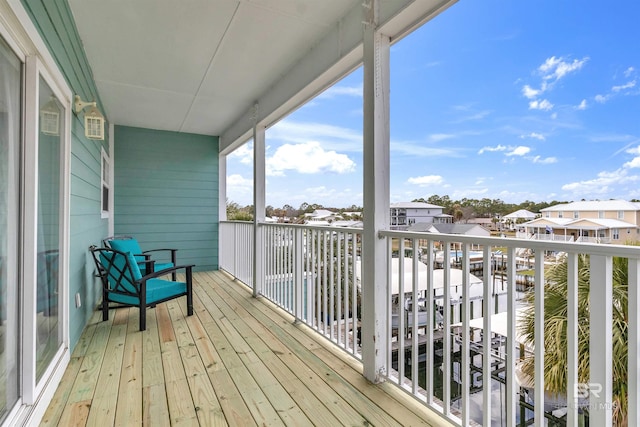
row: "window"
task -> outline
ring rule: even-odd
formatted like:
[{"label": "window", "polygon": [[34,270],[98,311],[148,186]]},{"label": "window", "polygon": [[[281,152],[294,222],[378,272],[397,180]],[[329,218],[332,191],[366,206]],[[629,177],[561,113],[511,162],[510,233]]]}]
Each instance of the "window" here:
[{"label": "window", "polygon": [[614,240],[618,240],[619,238],[619,229],[612,229],[612,239]]},{"label": "window", "polygon": [[618,219],[623,220],[624,220],[624,211],[618,211]]},{"label": "window", "polygon": [[110,160],[103,147],[101,151],[101,187],[102,185],[101,194],[101,218],[108,218],[110,215],[110,207],[109,203],[110,195]]},{"label": "window", "polygon": [[580,216],[579,217],[579,213],[578,211],[574,211],[573,217],[574,219],[578,219]]},{"label": "window", "polygon": [[601,219],[605,218],[605,214],[604,211],[599,211],[598,214],[598,218]]},{"label": "window", "polygon": [[560,211],[558,213],[558,218],[563,218],[563,213],[564,212]]},{"label": "window", "polygon": [[545,212],[545,216],[546,218],[550,218],[551,216],[550,217],[550,212]]}]

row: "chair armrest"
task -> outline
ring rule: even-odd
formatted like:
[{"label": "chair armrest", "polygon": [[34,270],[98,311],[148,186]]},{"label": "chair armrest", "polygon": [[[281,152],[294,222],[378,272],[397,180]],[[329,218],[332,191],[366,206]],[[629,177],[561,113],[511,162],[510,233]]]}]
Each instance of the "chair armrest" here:
[{"label": "chair armrest", "polygon": [[163,248],[159,249],[155,249],[143,251],[143,254],[152,253],[150,252],[166,251],[170,251],[175,252],[178,250],[176,249],[166,248]]},{"label": "chair armrest", "polygon": [[142,277],[141,282],[145,282],[149,279],[150,279],[165,275],[181,269],[185,269],[185,270],[189,271],[196,265],[179,265],[181,266],[176,266],[161,270],[148,274]]},{"label": "chair armrest", "polygon": [[148,255],[142,255],[145,256],[145,260],[141,261],[137,261],[138,266],[139,265],[142,264],[145,264],[145,269],[148,265],[148,271],[153,271],[155,266],[155,260],[150,259],[150,256]]},{"label": "chair armrest", "polygon": [[[175,266],[176,262],[176,254],[178,250],[179,249],[169,248],[161,248],[159,249],[155,249],[144,251],[143,250],[143,254],[148,254],[154,252],[163,252],[170,251],[171,253],[170,258],[171,256],[171,261]],[[145,256],[149,256],[151,255],[147,255]]]}]

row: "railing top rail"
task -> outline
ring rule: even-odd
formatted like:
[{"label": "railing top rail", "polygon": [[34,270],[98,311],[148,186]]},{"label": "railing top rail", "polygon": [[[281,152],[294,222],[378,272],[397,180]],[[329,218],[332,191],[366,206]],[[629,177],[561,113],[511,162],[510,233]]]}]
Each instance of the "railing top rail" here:
[{"label": "railing top rail", "polygon": [[574,242],[566,242],[546,240],[539,240],[516,238],[487,237],[481,236],[470,236],[454,234],[435,233],[425,232],[412,232],[393,230],[383,230],[379,231],[380,239],[384,237],[418,239],[458,243],[479,244],[485,246],[489,246],[523,248],[558,251],[570,253],[586,253],[594,255],[611,256],[618,256],[635,259],[640,259],[640,246],[603,244]]},{"label": "railing top rail", "polygon": [[338,227],[323,225],[299,224],[275,223],[265,223],[259,223],[258,226],[269,226],[287,228],[296,228],[311,229],[332,232],[354,233],[359,234],[363,233],[363,228]]}]

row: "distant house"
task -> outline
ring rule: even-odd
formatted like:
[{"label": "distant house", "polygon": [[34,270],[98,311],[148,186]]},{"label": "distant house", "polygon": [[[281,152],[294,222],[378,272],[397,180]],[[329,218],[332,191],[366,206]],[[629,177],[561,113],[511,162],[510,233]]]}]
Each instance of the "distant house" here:
[{"label": "distant house", "polygon": [[472,218],[465,221],[466,224],[471,224],[480,225],[489,230],[493,228],[494,228],[495,224],[494,222],[494,218],[488,218],[480,217],[478,218]]},{"label": "distant house", "polygon": [[434,224],[415,224],[409,227],[409,231],[424,231],[434,233],[481,236],[489,237],[491,232],[484,227],[476,224],[444,223],[436,223]]},{"label": "distant house", "polygon": [[330,225],[335,219],[339,217],[339,214],[325,209],[317,209],[313,211],[315,212],[305,214],[304,216],[306,224],[313,225]]},{"label": "distant house", "polygon": [[623,244],[629,241],[636,241],[640,239],[640,204],[630,202],[622,200],[609,200],[605,201],[583,201],[561,204],[540,210],[543,216],[523,224],[524,232],[518,234],[518,237],[530,238],[542,240],[553,240]]},{"label": "distant house", "polygon": [[503,224],[510,230],[515,230],[517,224],[519,224],[536,219],[540,215],[529,211],[525,209],[521,209],[516,211],[509,214],[503,216],[500,221]]},{"label": "distant house", "polygon": [[453,218],[452,216],[443,213],[443,207],[423,202],[403,202],[390,205],[390,224],[392,230],[407,230],[412,224],[418,224],[451,223]]}]

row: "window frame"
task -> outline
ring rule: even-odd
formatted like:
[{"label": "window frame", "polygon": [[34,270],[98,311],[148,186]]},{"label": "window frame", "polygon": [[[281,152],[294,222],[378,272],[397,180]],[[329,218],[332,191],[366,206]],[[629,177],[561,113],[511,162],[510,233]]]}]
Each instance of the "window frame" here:
[{"label": "window frame", "polygon": [[[106,219],[110,218],[112,210],[111,201],[111,190],[112,192],[111,183],[111,160],[104,147],[101,147],[101,191],[100,189],[101,198],[100,202],[101,218]],[[105,201],[105,188],[107,192]],[[104,208],[106,202],[106,211]]]}]

